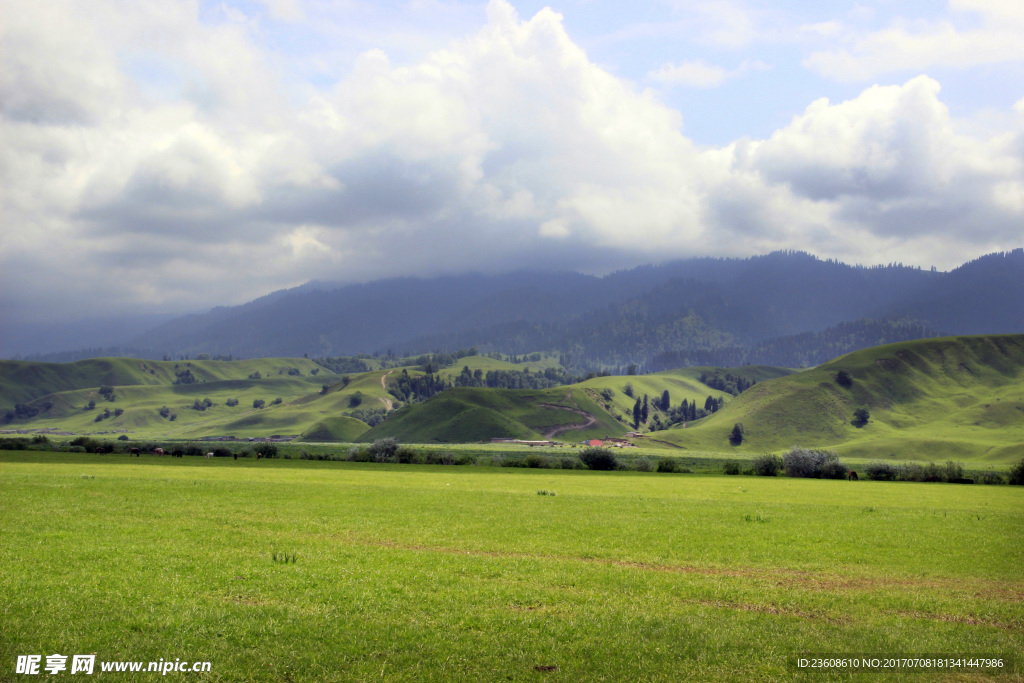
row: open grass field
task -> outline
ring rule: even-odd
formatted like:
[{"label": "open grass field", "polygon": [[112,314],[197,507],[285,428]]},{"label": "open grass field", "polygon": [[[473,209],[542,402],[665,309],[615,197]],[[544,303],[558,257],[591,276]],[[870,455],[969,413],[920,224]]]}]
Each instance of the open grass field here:
[{"label": "open grass field", "polygon": [[[32,452],[0,452],[0,680],[28,680],[13,673],[17,655],[96,653],[98,661],[202,660],[213,665],[209,674],[169,674],[174,679],[233,681],[388,681],[1020,680],[1024,672],[1024,488],[898,483],[283,461],[133,458]],[[792,668],[797,654],[990,655],[1004,658],[1004,669],[983,673],[804,673]],[[103,675],[112,680],[156,680],[156,673]]]}]

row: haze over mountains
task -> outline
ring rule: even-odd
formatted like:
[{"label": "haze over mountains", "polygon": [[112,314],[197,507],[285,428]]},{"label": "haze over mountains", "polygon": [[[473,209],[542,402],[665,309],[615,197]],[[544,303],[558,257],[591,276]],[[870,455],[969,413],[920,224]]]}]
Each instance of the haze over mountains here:
[{"label": "haze over mountains", "polygon": [[239,357],[301,356],[320,357],[392,352],[406,354],[471,347],[517,354],[545,349],[560,352],[565,366],[581,370],[635,363],[653,370],[692,364],[735,365],[750,362],[787,366],[813,365],[850,350],[895,341],[947,334],[1024,333],[1024,248],[982,257],[946,273],[898,265],[862,267],[821,260],[802,252],[781,252],[745,259],[698,258],[620,271],[601,277],[569,272],[516,272],[498,275],[460,275],[432,278],[394,278],[366,284],[341,286],[316,282],[274,293],[241,306],[220,308],[171,320],[137,334],[122,333],[119,347],[41,357],[52,361],[125,352],[153,358],[205,354]]}]

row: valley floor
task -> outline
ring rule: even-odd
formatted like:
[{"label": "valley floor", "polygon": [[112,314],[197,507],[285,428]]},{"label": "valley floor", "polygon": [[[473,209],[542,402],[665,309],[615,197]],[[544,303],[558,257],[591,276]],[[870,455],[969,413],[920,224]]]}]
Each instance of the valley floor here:
[{"label": "valley floor", "polygon": [[[11,680],[18,655],[96,653],[99,660],[198,660],[212,662],[211,674],[189,674],[189,680],[254,681],[645,680],[1021,680],[1024,645],[1024,488],[732,477],[264,460],[153,459],[38,452],[0,452],[0,554],[4,628],[0,634],[0,679]],[[928,673],[924,679],[900,670],[846,673],[797,670],[798,655],[996,656],[1003,666]],[[153,680],[144,674],[118,680]]]}]

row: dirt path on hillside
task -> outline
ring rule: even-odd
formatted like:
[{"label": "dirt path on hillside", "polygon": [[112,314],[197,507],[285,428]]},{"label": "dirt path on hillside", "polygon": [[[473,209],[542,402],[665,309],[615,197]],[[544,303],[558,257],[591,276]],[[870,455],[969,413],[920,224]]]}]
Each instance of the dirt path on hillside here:
[{"label": "dirt path on hillside", "polygon": [[544,434],[545,439],[551,440],[555,435],[563,432],[580,429],[585,429],[597,423],[597,418],[583,410],[576,408],[570,408],[553,404],[541,403],[540,405],[549,408],[564,410],[576,413],[585,417],[586,421],[582,423],[578,423],[554,427],[546,431]]},{"label": "dirt path on hillside", "polygon": [[387,411],[391,411],[393,408],[393,403],[390,398],[387,398],[386,378],[395,371],[392,369],[382,375],[380,379],[382,388],[385,394],[385,397],[380,399],[384,404]]}]

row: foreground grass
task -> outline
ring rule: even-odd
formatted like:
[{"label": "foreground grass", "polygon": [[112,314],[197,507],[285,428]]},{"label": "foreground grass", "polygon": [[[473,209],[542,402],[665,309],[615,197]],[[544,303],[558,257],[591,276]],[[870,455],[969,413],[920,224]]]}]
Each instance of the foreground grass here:
[{"label": "foreground grass", "polygon": [[[1023,663],[1011,659],[1024,649],[1024,491],[1019,488],[453,467],[362,465],[328,462],[163,460],[42,453],[0,453],[0,624],[0,679],[12,679],[17,654],[94,653],[104,660],[211,660],[212,674],[188,674],[199,680],[691,680],[794,679],[791,659],[798,653],[998,654],[1011,658],[1002,678],[1019,681]],[[121,680],[151,680],[154,674],[111,674]],[[867,680],[894,680],[907,674],[863,674]],[[274,561],[274,554],[294,556],[295,562]]]}]

